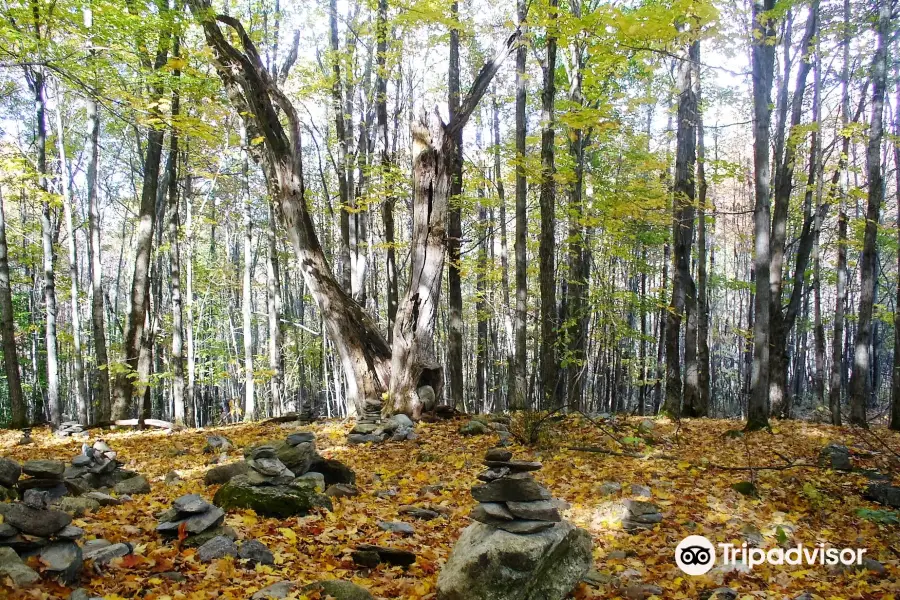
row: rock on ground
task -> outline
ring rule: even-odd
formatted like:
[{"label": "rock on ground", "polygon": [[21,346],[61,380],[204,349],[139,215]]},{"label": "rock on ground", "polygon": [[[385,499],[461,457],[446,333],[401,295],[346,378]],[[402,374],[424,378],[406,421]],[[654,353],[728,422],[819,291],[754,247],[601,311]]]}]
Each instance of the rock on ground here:
[{"label": "rock on ground", "polygon": [[229,481],[234,477],[238,475],[246,475],[249,470],[249,465],[244,461],[232,463],[213,467],[208,470],[204,477],[204,483],[208,485],[223,484]]},{"label": "rock on ground", "polygon": [[83,561],[82,550],[75,542],[65,541],[54,543],[44,548],[40,555],[41,562],[45,564],[48,572],[57,577],[61,583],[68,585],[74,582],[80,573]]},{"label": "rock on ground", "polygon": [[13,549],[5,547],[0,547],[0,576],[9,577],[15,586],[20,587],[29,585],[37,582],[40,578],[37,572],[26,565],[19,557]]},{"label": "rock on ground", "polygon": [[312,592],[317,591],[339,600],[374,600],[373,596],[365,589],[349,581],[337,580],[327,580],[317,582],[304,586],[300,592]]},{"label": "rock on ground", "polygon": [[60,510],[51,509],[45,510],[35,509],[22,504],[3,505],[0,511],[3,515],[5,522],[26,534],[43,537],[49,537],[71,523],[72,519],[67,513]]},{"label": "rock on ground", "polygon": [[146,478],[142,476],[136,476],[117,483],[114,488],[115,492],[120,495],[134,495],[150,493],[151,490],[150,485]]},{"label": "rock on ground", "polygon": [[347,466],[337,460],[324,458],[316,454],[309,468],[309,471],[321,473],[325,479],[326,486],[340,483],[349,484],[355,484],[356,480],[355,472]]},{"label": "rock on ground", "polygon": [[21,475],[22,470],[20,464],[10,458],[0,457],[0,485],[7,487],[13,487],[16,483]]},{"label": "rock on ground", "polygon": [[274,555],[266,546],[257,540],[249,540],[242,543],[238,550],[238,554],[239,558],[248,560],[252,562],[267,565],[274,565]]},{"label": "rock on ground", "polygon": [[567,522],[558,523],[543,531],[529,535],[512,534],[481,523],[475,522],[464,530],[439,576],[437,584],[437,596],[439,600],[562,600],[589,571],[592,564],[592,547],[589,533]]},{"label": "rock on ground", "polygon": [[233,478],[217,491],[213,499],[214,504],[226,510],[237,508],[252,509],[261,515],[270,517],[283,518],[306,515],[315,507],[333,508],[330,499],[326,496],[316,493],[312,487],[302,488],[287,486],[251,486],[246,476],[241,475]]},{"label": "rock on ground", "polygon": [[197,552],[197,556],[201,562],[208,562],[227,556],[238,557],[238,549],[233,540],[225,536],[218,536],[211,539],[198,548]]}]

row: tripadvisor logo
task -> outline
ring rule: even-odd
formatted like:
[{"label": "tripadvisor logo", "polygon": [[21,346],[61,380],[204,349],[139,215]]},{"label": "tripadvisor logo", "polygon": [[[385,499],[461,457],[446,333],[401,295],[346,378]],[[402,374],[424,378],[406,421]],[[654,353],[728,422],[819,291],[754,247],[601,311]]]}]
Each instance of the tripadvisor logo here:
[{"label": "tripadvisor logo", "polygon": [[[861,565],[866,549],[836,548],[826,548],[824,544],[808,547],[801,544],[790,549],[776,548],[768,550],[750,547],[745,543],[739,546],[719,543],[718,547],[722,565],[732,565],[741,563],[751,569],[758,565],[766,563],[773,565],[838,565]],[[675,549],[675,561],[680,570],[689,575],[704,575],[716,564],[717,549],[705,536],[691,535],[682,540]]]}]

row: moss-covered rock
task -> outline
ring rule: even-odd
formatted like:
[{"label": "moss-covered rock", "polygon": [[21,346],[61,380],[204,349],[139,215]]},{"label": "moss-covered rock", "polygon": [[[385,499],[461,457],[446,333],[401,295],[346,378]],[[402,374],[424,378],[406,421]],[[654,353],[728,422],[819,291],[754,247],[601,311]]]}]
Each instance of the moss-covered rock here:
[{"label": "moss-covered rock", "polygon": [[372,600],[373,596],[365,589],[349,581],[339,580],[324,580],[307,585],[302,588],[300,592],[318,592],[323,593],[338,600]]},{"label": "moss-covered rock", "polygon": [[332,510],[330,498],[316,492],[313,486],[291,486],[251,485],[246,475],[240,475],[233,478],[217,491],[213,499],[214,504],[226,510],[238,508],[252,509],[258,514],[271,517],[283,518],[306,515],[314,508],[323,507]]}]

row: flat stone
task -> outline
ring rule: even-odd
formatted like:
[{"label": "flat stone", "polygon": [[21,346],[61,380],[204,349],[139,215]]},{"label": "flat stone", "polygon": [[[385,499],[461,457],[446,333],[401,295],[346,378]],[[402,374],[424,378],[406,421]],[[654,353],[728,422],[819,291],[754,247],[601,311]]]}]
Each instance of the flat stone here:
[{"label": "flat stone", "polygon": [[92,491],[83,495],[84,498],[95,500],[101,507],[106,506],[115,506],[120,505],[124,502],[119,498],[97,491]]},{"label": "flat stone", "polygon": [[232,463],[213,467],[206,472],[204,476],[204,483],[207,485],[213,485],[226,483],[236,476],[241,475],[246,475],[250,469],[249,465],[244,461]]},{"label": "flat stone", "polygon": [[326,489],[326,482],[323,474],[316,472],[308,472],[296,478],[292,484],[292,485],[298,483],[302,485],[308,484],[312,485],[317,492],[324,492]]},{"label": "flat stone", "polygon": [[68,525],[56,533],[56,537],[61,539],[68,540],[76,540],[82,537],[85,533],[83,529],[79,527],[72,525]]},{"label": "flat stone", "polygon": [[820,466],[830,468],[835,470],[848,471],[852,470],[853,466],[850,457],[849,449],[845,446],[840,444],[832,443],[825,446],[820,452],[818,461]]},{"label": "flat stone", "polygon": [[485,461],[495,461],[506,462],[511,460],[513,455],[511,451],[501,448],[493,448],[489,449],[485,455]]},{"label": "flat stone", "polygon": [[167,472],[164,478],[165,485],[176,485],[182,483],[182,479],[180,474],[176,471],[172,470]]},{"label": "flat stone", "polygon": [[286,443],[292,446],[296,446],[302,443],[310,443],[315,441],[315,434],[311,432],[295,432],[288,435],[286,439]]},{"label": "flat stone", "polygon": [[124,543],[116,543],[94,549],[89,552],[85,550],[84,560],[92,560],[96,565],[108,563],[114,559],[131,554],[133,550],[130,544]]},{"label": "flat stone", "polygon": [[277,454],[276,449],[276,444],[272,443],[267,443],[252,447],[247,455],[247,458],[257,459],[268,458],[276,458]]},{"label": "flat stone", "polygon": [[503,522],[493,525],[496,527],[510,533],[519,534],[533,534],[553,527],[556,523],[545,521],[521,520],[513,520],[515,521]]},{"label": "flat stone", "polygon": [[328,487],[325,493],[326,496],[339,498],[344,497],[353,497],[359,495],[359,491],[356,486],[348,484],[335,484]]},{"label": "flat stone", "polygon": [[378,527],[385,531],[407,535],[411,535],[415,533],[413,526],[405,522],[383,521],[378,521]]},{"label": "flat stone", "polygon": [[372,434],[379,428],[379,425],[372,423],[357,423],[351,431],[351,434],[367,435]]},{"label": "flat stone", "polygon": [[498,522],[511,521],[514,519],[514,515],[507,509],[505,503],[485,502],[477,504],[470,515],[470,518],[488,524],[493,524]]},{"label": "flat stone", "polygon": [[83,497],[65,497],[60,500],[57,505],[59,509],[68,513],[75,517],[81,517],[90,512],[97,512],[101,507],[100,503],[96,500],[92,498],[81,496]]},{"label": "flat stone", "polygon": [[[265,476],[272,477],[277,477],[285,473],[288,469],[278,458],[272,457],[263,457],[251,459],[247,461],[251,469]],[[290,473],[291,480],[295,474]]]},{"label": "flat stone", "polygon": [[558,505],[554,500],[542,500],[544,501],[522,502],[507,502],[506,506],[511,514],[520,519],[555,522],[561,521]]},{"label": "flat stone", "polygon": [[200,496],[197,494],[187,494],[178,498],[173,502],[173,506],[179,513],[196,514],[205,513],[210,509],[211,505]]},{"label": "flat stone", "polygon": [[499,469],[489,469],[479,474],[477,478],[482,481],[488,482],[496,480],[506,476],[510,473],[509,469],[503,468]]},{"label": "flat stone", "polygon": [[40,559],[46,566],[46,570],[50,572],[66,585],[73,583],[77,578],[83,564],[82,550],[76,543],[69,541],[61,541],[47,546],[41,551]]},{"label": "flat stone", "polygon": [[112,545],[112,543],[105,539],[101,538],[94,539],[85,541],[82,546],[84,560],[88,560],[92,558],[93,553],[101,549]]},{"label": "flat stone", "polygon": [[14,527],[23,533],[43,537],[51,536],[71,523],[72,517],[60,510],[52,509],[39,510],[20,504],[12,504],[3,510],[5,522]]},{"label": "flat stone", "polygon": [[378,556],[379,561],[396,566],[408,566],[415,563],[416,555],[412,552],[406,550],[388,547],[379,546],[368,544],[359,544],[354,553],[354,561],[356,552],[369,553],[373,553]]},{"label": "flat stone", "polygon": [[309,584],[301,588],[301,593],[312,592],[317,592],[323,597],[332,597],[338,600],[374,600],[372,595],[365,589],[349,581],[339,580],[325,580]]},{"label": "flat stone", "polygon": [[631,495],[635,496],[644,497],[651,497],[652,495],[650,488],[646,486],[637,484],[632,484],[630,487]]},{"label": "flat stone", "polygon": [[208,562],[228,556],[238,557],[238,549],[233,540],[224,536],[217,536],[208,541],[198,548],[197,555],[201,562]]},{"label": "flat stone", "polygon": [[238,549],[238,554],[239,558],[248,560],[254,563],[269,565],[274,565],[274,554],[263,544],[256,539],[243,542]]},{"label": "flat stone", "polygon": [[118,483],[114,486],[114,491],[118,494],[136,495],[141,494],[146,494],[151,492],[151,488],[149,483],[145,477],[141,476],[130,478]]},{"label": "flat stone", "polygon": [[225,512],[220,508],[216,506],[211,506],[208,510],[202,513],[195,514],[191,514],[184,516],[179,515],[175,520],[167,521],[161,523],[157,526],[156,531],[164,535],[177,535],[180,526],[184,523],[186,532],[190,534],[195,534],[200,533],[212,527],[216,527],[224,520]]},{"label": "flat stone", "polygon": [[22,466],[22,470],[25,474],[35,478],[60,479],[65,471],[66,466],[62,461],[56,460],[50,460],[36,459],[27,461]]},{"label": "flat stone", "polygon": [[234,529],[226,525],[213,527],[197,534],[189,535],[182,541],[182,546],[186,548],[196,548],[201,546],[211,539],[220,536],[228,537],[233,540],[237,540],[237,534]]},{"label": "flat stone", "polygon": [[90,466],[93,462],[91,458],[83,454],[79,454],[72,459],[71,464],[73,466],[79,467],[82,466]]},{"label": "flat stone", "polygon": [[268,586],[259,590],[251,596],[251,600],[281,600],[287,597],[297,586],[294,582],[288,581],[281,581]]},{"label": "flat stone", "polygon": [[520,473],[498,479],[481,485],[477,485],[472,488],[472,496],[479,502],[528,501],[541,500],[549,500],[553,497],[549,491],[525,473]]},{"label": "flat stone", "polygon": [[270,517],[283,518],[306,515],[313,509],[320,508],[332,509],[331,499],[325,495],[317,493],[314,489],[303,489],[293,486],[251,486],[246,476],[237,476],[219,489],[213,499],[214,504],[228,510],[237,508],[254,510],[258,514]]},{"label": "flat stone", "polygon": [[440,513],[429,509],[412,506],[403,506],[397,511],[401,514],[406,515],[419,520],[430,521],[440,517]]},{"label": "flat stone", "polygon": [[215,435],[207,436],[207,443],[203,450],[204,453],[208,453],[215,454],[229,450],[233,445],[228,439],[223,436]]},{"label": "flat stone", "polygon": [[381,436],[377,436],[373,434],[362,434],[350,433],[347,438],[347,442],[351,444],[355,444],[376,443],[383,441],[383,439]]},{"label": "flat stone", "polygon": [[16,587],[24,587],[35,583],[39,581],[40,577],[37,572],[26,565],[12,548],[0,547],[0,576],[10,578]]},{"label": "flat stone", "polygon": [[103,453],[112,451],[112,449],[105,441],[101,440],[97,440],[92,447],[96,452]]},{"label": "flat stone", "polygon": [[519,472],[536,471],[542,468],[542,464],[540,462],[518,461],[499,461],[485,460],[484,464],[493,469],[500,469],[505,468],[512,472]]}]

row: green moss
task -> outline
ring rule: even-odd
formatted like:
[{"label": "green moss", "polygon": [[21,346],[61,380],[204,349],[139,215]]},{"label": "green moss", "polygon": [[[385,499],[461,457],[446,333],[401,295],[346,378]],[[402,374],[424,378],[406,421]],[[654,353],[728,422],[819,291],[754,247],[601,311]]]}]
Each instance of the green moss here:
[{"label": "green moss", "polygon": [[251,486],[245,476],[237,476],[220,488],[216,493],[213,499],[214,504],[226,510],[238,508],[251,509],[261,515],[280,518],[307,515],[313,508],[322,507],[332,510],[331,499],[315,492],[312,487],[264,486]]}]

